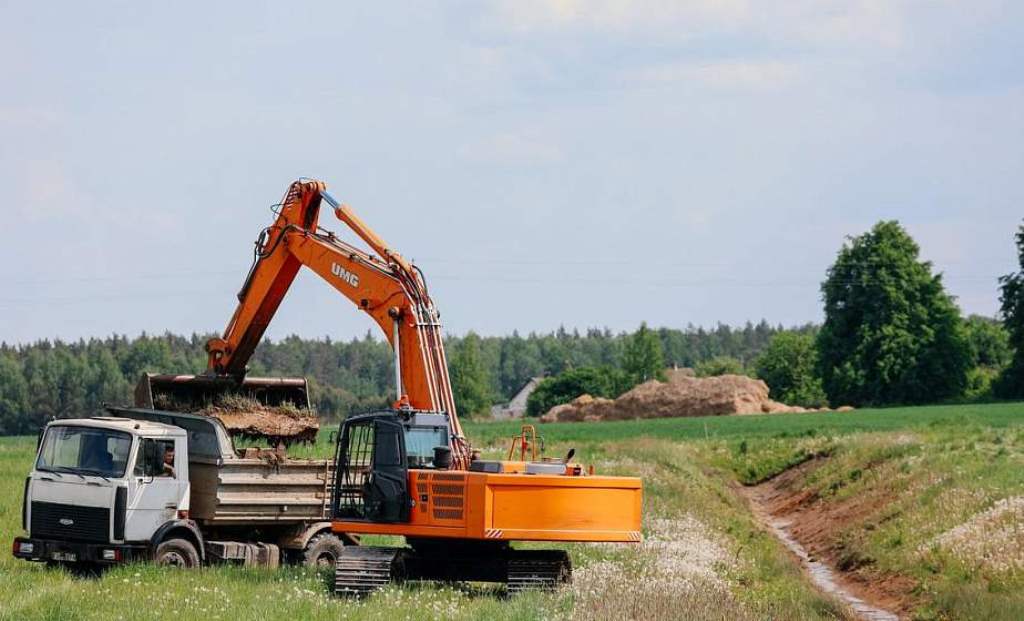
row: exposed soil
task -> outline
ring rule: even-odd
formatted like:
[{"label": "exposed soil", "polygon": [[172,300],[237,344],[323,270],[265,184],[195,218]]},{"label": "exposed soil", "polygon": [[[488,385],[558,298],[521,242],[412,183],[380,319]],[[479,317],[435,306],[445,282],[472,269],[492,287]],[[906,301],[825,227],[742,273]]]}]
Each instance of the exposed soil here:
[{"label": "exposed soil", "polygon": [[[677,371],[670,374],[666,382],[652,380],[639,385],[615,399],[599,398],[583,395],[569,403],[553,407],[540,419],[545,422],[566,422],[742,414],[783,413],[818,411],[797,406],[792,406],[772,400],[769,396],[769,388],[764,381],[737,375],[726,375],[698,378]],[[839,408],[844,411],[851,408]]]},{"label": "exposed soil", "polygon": [[204,415],[219,418],[232,436],[241,436],[266,440],[272,444],[289,444],[295,442],[314,442],[319,428],[319,422],[315,416],[297,416],[289,409],[258,406],[241,409],[233,409],[222,406],[213,406],[198,412]]},{"label": "exposed soil", "polygon": [[220,395],[211,402],[200,405],[188,400],[176,399],[170,394],[159,394],[154,399],[154,406],[163,410],[189,412],[219,419],[231,436],[266,441],[273,445],[288,445],[292,443],[311,443],[315,441],[319,428],[319,421],[314,412],[300,408],[289,402],[275,406],[267,405],[253,398],[235,394]]},{"label": "exposed soil", "polygon": [[803,485],[808,474],[823,464],[826,458],[815,458],[758,485],[738,489],[747,498],[756,517],[797,556],[812,580],[819,588],[844,600],[861,618],[872,620],[907,618],[919,603],[913,592],[917,583],[909,577],[882,573],[874,568],[872,559],[860,558],[843,547],[841,534],[851,527],[858,527],[877,518],[892,500],[883,494],[865,494],[837,501],[826,501]]}]

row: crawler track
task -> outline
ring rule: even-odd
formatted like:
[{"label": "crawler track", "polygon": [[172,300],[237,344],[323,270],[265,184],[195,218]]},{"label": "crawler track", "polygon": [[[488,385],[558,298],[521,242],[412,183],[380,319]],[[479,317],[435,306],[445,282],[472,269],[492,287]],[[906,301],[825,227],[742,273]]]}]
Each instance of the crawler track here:
[{"label": "crawler track", "polygon": [[434,544],[422,545],[417,548],[347,547],[336,563],[334,593],[340,596],[365,597],[395,581],[418,580],[445,582],[477,581],[505,583],[507,592],[511,595],[527,590],[553,590],[561,584],[571,581],[571,562],[567,552],[560,550],[513,550],[506,545],[499,547],[489,545],[475,546],[462,544],[451,546],[455,550]]}]

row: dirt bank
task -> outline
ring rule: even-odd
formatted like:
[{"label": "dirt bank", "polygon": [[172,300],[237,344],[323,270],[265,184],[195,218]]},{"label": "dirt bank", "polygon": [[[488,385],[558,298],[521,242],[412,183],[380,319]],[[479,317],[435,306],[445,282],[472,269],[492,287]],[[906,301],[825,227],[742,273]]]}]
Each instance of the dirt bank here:
[{"label": "dirt bank", "polygon": [[759,485],[737,489],[747,499],[755,516],[797,557],[813,582],[822,590],[843,599],[862,619],[873,620],[907,618],[920,602],[914,594],[916,582],[908,577],[883,573],[873,568],[873,560],[853,556],[843,547],[843,533],[852,527],[857,527],[882,511],[892,499],[876,494],[861,495],[839,501],[824,500],[806,484],[808,475],[823,464],[826,458],[816,458],[790,469]]},{"label": "dirt bank", "polygon": [[699,378],[673,372],[665,383],[654,380],[639,385],[613,400],[584,395],[567,404],[555,406],[540,418],[545,422],[566,422],[652,418],[818,411],[796,406],[791,406],[772,400],[769,395],[769,388],[764,381],[737,375],[727,375]]}]

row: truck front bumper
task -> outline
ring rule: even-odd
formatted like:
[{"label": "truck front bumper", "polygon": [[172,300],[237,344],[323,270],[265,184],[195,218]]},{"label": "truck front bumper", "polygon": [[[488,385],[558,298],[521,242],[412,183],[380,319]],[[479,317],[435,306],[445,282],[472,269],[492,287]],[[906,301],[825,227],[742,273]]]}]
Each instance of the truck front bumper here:
[{"label": "truck front bumper", "polygon": [[84,543],[17,537],[13,540],[12,553],[17,558],[33,561],[87,562],[91,563],[112,564],[148,559],[149,555],[149,547],[145,545]]}]

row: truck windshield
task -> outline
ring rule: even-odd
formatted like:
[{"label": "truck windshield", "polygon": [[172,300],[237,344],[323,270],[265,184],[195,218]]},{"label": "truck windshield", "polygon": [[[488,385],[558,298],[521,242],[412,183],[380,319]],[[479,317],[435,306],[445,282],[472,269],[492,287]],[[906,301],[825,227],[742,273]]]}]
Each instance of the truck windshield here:
[{"label": "truck windshield", "polygon": [[45,435],[36,465],[37,470],[100,476],[118,478],[124,475],[133,438],[127,433],[92,427],[61,425],[49,427]]}]

